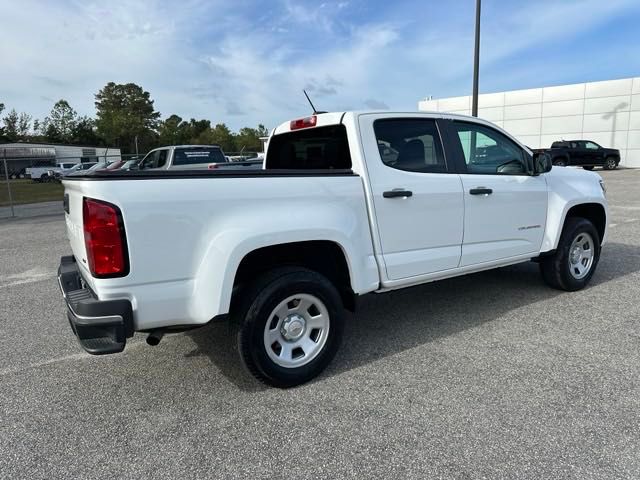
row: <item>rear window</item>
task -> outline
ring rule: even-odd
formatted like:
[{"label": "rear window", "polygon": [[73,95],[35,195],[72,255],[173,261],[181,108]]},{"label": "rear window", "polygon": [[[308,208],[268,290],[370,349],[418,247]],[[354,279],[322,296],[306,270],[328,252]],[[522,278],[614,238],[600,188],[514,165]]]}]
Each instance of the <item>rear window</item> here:
[{"label": "rear window", "polygon": [[269,142],[265,168],[270,169],[350,169],[352,165],[347,138],[346,129],[344,125],[329,126],[312,128],[285,133],[273,136]]},{"label": "rear window", "polygon": [[173,165],[187,165],[198,164],[221,163],[226,162],[226,159],[220,148],[214,147],[192,147],[188,148],[175,148]]}]

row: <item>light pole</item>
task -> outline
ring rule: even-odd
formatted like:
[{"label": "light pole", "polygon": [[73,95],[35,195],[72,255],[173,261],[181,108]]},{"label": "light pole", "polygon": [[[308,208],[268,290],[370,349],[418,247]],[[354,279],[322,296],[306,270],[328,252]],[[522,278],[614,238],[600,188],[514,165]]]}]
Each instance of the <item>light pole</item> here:
[{"label": "light pole", "polygon": [[480,39],[480,27],[481,5],[481,0],[476,0],[476,11],[475,34],[474,64],[473,79],[472,108],[472,116],[477,117],[478,115],[478,93],[479,71],[479,61]]}]

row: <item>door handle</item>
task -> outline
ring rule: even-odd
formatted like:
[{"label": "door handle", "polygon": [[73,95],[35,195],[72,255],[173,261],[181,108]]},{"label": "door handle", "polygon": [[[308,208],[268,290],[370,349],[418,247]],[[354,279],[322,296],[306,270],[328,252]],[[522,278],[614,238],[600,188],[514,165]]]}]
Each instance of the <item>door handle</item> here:
[{"label": "door handle", "polygon": [[395,190],[387,191],[383,192],[383,197],[386,198],[410,197],[413,195],[412,191],[410,191],[402,189],[393,189]]},{"label": "door handle", "polygon": [[493,190],[491,188],[481,187],[476,187],[478,188],[473,188],[468,191],[472,195],[487,195],[492,194]]}]

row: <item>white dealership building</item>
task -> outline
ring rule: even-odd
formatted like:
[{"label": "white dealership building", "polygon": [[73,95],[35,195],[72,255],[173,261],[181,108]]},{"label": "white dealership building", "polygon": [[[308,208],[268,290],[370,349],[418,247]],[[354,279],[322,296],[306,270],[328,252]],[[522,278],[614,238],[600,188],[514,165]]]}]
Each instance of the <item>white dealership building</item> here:
[{"label": "white dealership building", "polygon": [[[640,168],[640,77],[622,79],[483,94],[478,97],[478,116],[494,123],[514,135],[523,143],[532,148],[547,148],[555,140],[584,139],[594,141],[604,147],[618,148],[621,153],[621,166]],[[440,99],[428,98],[419,102],[418,107],[419,111],[438,111],[470,115],[471,111],[471,95]]]}]

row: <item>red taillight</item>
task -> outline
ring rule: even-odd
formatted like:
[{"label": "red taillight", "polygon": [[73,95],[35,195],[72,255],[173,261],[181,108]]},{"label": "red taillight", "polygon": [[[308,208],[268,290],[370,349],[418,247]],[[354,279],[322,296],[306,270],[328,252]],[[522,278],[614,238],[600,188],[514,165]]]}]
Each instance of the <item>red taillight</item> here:
[{"label": "red taillight", "polygon": [[84,197],[83,202],[83,219],[85,246],[89,268],[93,276],[100,278],[127,276],[129,268],[124,227],[120,210],[116,206],[109,203]]},{"label": "red taillight", "polygon": [[317,118],[314,114],[313,116],[308,117],[290,121],[290,130],[295,130],[299,129],[312,127],[316,126]]}]

